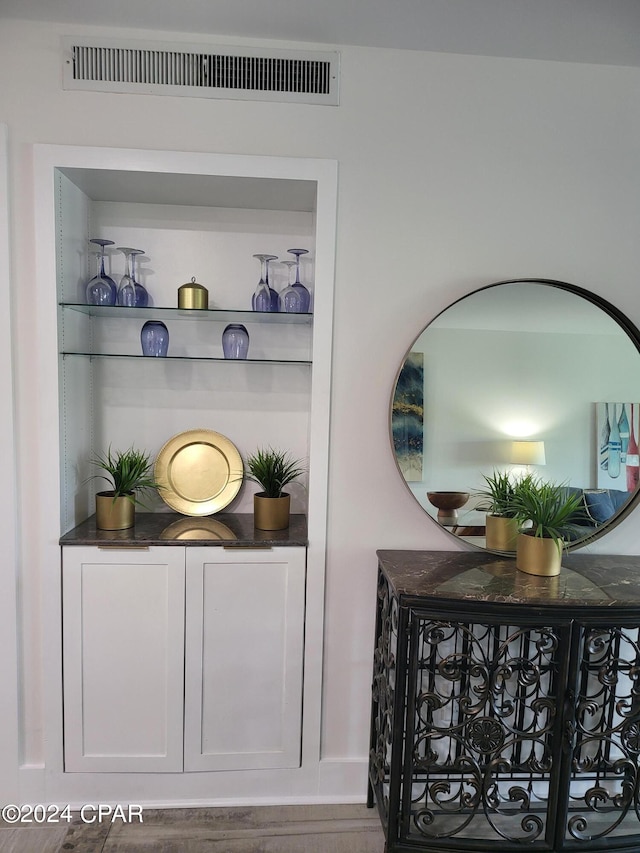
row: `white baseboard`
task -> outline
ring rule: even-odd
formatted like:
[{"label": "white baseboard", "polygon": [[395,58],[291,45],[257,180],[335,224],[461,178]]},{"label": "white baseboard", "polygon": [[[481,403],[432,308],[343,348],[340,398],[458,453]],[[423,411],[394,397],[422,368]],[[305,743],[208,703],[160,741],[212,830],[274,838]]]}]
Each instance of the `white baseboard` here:
[{"label": "white baseboard", "polygon": [[[110,794],[105,793],[101,801],[126,803],[130,801],[147,808],[188,808],[264,806],[281,805],[344,805],[365,803],[367,795],[367,760],[343,758],[339,759],[323,759],[304,781],[300,780],[299,793],[295,794],[295,785],[288,785],[288,791],[269,795],[201,798],[192,794],[180,799],[168,798],[160,793],[158,797],[140,796],[132,798],[130,787],[133,779],[137,774],[122,774],[123,796],[113,799],[115,787],[110,785]],[[19,769],[19,789],[13,799],[7,801],[18,805],[53,802],[60,805],[70,804],[72,808],[79,807],[86,802],[96,798],[96,791],[91,789],[101,774],[69,774],[65,781],[73,783],[79,775],[83,775],[89,800],[78,801],[78,788],[74,783],[69,787],[59,784],[66,775],[58,778],[58,783],[52,778],[47,785],[47,773],[44,765],[22,765]],[[153,780],[149,778],[149,788],[153,788]],[[68,799],[62,804],[61,797]]]},{"label": "white baseboard", "polygon": [[324,801],[338,803],[356,803],[365,802],[367,797],[368,761],[364,758],[340,758],[336,759],[322,759],[319,764],[318,785],[318,792]]}]

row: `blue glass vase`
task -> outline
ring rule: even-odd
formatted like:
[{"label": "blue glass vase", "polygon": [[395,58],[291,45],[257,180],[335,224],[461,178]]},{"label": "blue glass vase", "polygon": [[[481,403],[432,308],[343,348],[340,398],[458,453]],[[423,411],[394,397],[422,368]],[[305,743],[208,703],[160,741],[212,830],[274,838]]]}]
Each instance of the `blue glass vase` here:
[{"label": "blue glass vase", "polygon": [[154,357],[167,357],[169,342],[169,333],[165,324],[157,320],[148,320],[142,327],[140,336],[143,355]]},{"label": "blue glass vase", "polygon": [[230,324],[223,330],[222,340],[223,352],[225,359],[247,359],[249,344],[249,335],[245,326],[241,324]]}]

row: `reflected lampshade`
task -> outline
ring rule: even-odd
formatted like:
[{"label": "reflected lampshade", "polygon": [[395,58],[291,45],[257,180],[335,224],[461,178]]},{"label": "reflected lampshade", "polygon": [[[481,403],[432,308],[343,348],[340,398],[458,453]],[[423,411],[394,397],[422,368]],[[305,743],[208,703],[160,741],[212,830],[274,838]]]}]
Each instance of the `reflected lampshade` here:
[{"label": "reflected lampshade", "polygon": [[544,441],[538,440],[518,440],[512,442],[511,459],[511,463],[521,465],[546,465]]}]

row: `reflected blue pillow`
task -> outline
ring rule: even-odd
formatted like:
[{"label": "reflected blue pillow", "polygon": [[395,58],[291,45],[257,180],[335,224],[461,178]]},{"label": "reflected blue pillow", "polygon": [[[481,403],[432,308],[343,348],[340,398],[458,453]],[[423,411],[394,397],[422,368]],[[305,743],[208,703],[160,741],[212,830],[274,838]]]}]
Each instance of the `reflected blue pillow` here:
[{"label": "reflected blue pillow", "polygon": [[594,526],[594,522],[587,513],[584,498],[584,489],[576,487],[564,486],[562,490],[563,497],[566,498],[574,496],[580,498],[579,506],[574,512],[568,520],[568,525],[583,527],[586,526]]},{"label": "reflected blue pillow", "polygon": [[597,524],[602,524],[611,518],[614,514],[616,510],[609,492],[605,490],[599,491],[589,491],[585,490],[584,497],[587,513],[593,522]]},{"label": "reflected blue pillow", "polygon": [[608,490],[614,509],[615,513],[628,501],[631,496],[630,492],[618,490],[610,489]]}]

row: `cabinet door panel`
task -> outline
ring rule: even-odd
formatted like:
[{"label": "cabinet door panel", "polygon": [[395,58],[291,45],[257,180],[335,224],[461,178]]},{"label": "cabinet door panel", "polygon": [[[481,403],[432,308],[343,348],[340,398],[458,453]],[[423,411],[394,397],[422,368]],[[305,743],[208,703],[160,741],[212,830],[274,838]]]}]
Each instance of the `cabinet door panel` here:
[{"label": "cabinet door panel", "polygon": [[184,548],[154,548],[140,552],[123,550],[105,551],[95,548],[65,548],[63,552],[63,615],[65,771],[182,771],[184,607]]},{"label": "cabinet door panel", "polygon": [[185,770],[229,770],[296,767],[300,764],[305,566],[305,548],[277,548],[270,550],[234,550],[187,548],[187,596],[185,744]]}]

